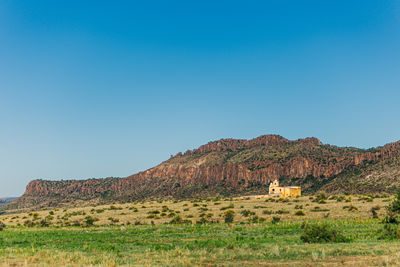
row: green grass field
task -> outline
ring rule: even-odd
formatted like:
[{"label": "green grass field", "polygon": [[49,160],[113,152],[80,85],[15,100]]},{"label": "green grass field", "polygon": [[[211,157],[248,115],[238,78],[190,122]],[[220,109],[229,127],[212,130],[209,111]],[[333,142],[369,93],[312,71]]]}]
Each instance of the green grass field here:
[{"label": "green grass field", "polygon": [[11,266],[28,265],[66,265],[73,266],[92,265],[115,266],[125,265],[129,266],[148,265],[179,266],[207,265],[211,266],[222,265],[257,265],[286,266],[343,265],[367,266],[400,265],[400,243],[378,240],[377,232],[382,226],[374,219],[348,219],[346,220],[326,220],[352,239],[350,243],[306,244],[299,239],[302,231],[300,222],[289,222],[250,224],[163,225],[155,226],[148,225],[121,227],[114,226],[87,228],[72,227],[66,228],[11,228],[0,233],[0,261],[5,265]]},{"label": "green grass field", "polygon": [[[388,198],[353,197],[351,203],[333,198],[316,203],[314,198],[305,197],[283,201],[272,202],[256,198],[245,198],[218,200],[218,205],[213,201],[182,201],[134,203],[121,205],[122,209],[106,209],[102,207],[81,207],[76,215],[76,220],[84,222],[85,216],[99,217],[93,226],[68,226],[53,219],[49,226],[43,227],[38,224],[24,227],[23,221],[44,218],[50,213],[54,217],[70,214],[77,209],[60,209],[41,211],[37,215],[30,213],[11,214],[0,216],[0,221],[6,221],[7,226],[0,234],[0,266],[199,266],[372,266],[400,266],[400,242],[379,239],[382,228],[383,205],[387,205]],[[307,244],[299,238],[304,231],[304,224],[318,224],[326,222],[351,240],[345,243]],[[194,215],[193,221],[188,220],[181,224],[170,224],[172,218],[148,219],[149,211],[160,210],[166,205],[185,220],[189,212]],[[197,224],[203,211],[199,209],[207,203],[209,208],[207,212],[213,213],[214,223]],[[234,223],[229,224],[223,222],[224,207],[229,207],[232,202],[235,213]],[[372,219],[369,208],[378,205],[382,206],[379,218]],[[293,215],[299,209],[297,205],[303,205],[304,216]],[[331,212],[311,212],[317,205]],[[110,216],[122,219],[116,223],[106,219]],[[265,218],[255,223],[251,216],[259,216]],[[90,212],[94,209],[105,209],[102,213]],[[348,211],[348,206],[355,206],[358,210]],[[280,217],[280,222],[273,222],[272,217]],[[127,222],[142,220],[142,225]],[[242,210],[251,211],[256,215],[248,215]],[[279,214],[282,209],[288,210],[290,213]],[[138,207],[140,211],[133,211],[133,207]],[[258,207],[263,203],[263,208]]]}]

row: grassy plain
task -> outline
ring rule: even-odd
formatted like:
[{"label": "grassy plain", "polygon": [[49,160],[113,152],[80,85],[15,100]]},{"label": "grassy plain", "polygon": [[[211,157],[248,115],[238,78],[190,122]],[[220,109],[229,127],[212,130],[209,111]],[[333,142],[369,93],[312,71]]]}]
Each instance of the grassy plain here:
[{"label": "grassy plain", "polygon": [[[261,196],[227,199],[176,200],[143,202],[74,208],[63,208],[33,212],[3,215],[0,220],[8,226],[0,234],[0,258],[1,266],[171,266],[191,266],[195,265],[212,266],[329,266],[347,265],[358,266],[400,266],[400,242],[380,240],[378,232],[383,228],[379,218],[372,218],[371,208],[378,207],[376,216],[381,217],[390,198],[378,196],[340,196],[327,199],[307,196],[293,199],[280,199]],[[305,223],[327,222],[352,240],[348,243],[308,244],[302,242],[300,238]],[[224,223],[224,213],[232,209],[235,213],[233,224]],[[93,226],[87,226],[89,217],[93,220]],[[299,211],[303,211],[304,215],[295,215]]]}]

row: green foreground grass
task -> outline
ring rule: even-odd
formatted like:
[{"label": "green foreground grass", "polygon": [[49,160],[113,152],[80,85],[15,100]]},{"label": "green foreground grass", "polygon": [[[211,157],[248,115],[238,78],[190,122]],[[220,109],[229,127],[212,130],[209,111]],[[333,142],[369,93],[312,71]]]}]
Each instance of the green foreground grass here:
[{"label": "green foreground grass", "polygon": [[299,237],[303,231],[301,222],[289,222],[249,224],[161,225],[102,226],[85,228],[74,227],[62,228],[38,228],[10,227],[0,233],[0,261],[3,266],[35,265],[42,266],[86,266],[90,265],[103,266],[147,266],[191,266],[196,265],[219,266],[223,265],[236,266],[262,265],[273,266],[334,266],[341,265],[364,266],[393,266],[400,265],[400,242],[378,240],[378,231],[383,227],[377,219],[325,219],[310,222],[327,222],[353,240],[348,243],[308,244],[302,242]]}]

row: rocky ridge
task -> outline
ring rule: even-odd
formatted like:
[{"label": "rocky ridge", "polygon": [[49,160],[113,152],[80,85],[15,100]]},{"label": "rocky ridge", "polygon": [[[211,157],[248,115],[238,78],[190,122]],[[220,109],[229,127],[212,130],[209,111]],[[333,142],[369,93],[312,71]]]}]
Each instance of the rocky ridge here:
[{"label": "rocky ridge", "polygon": [[[280,179],[281,183],[302,186],[304,192],[314,192],[321,189],[331,192],[340,192],[344,190],[354,192],[365,191],[384,192],[395,187],[400,179],[397,162],[400,156],[400,142],[393,143],[380,147],[366,150],[348,147],[340,147],[322,144],[317,138],[308,138],[292,141],[277,135],[265,135],[250,140],[238,139],[223,139],[206,144],[196,149],[175,155],[168,160],[153,168],[125,178],[92,179],[79,181],[53,181],[35,180],[28,184],[25,194],[18,200],[14,206],[21,207],[42,203],[56,205],[62,202],[97,199],[102,201],[113,200],[127,201],[161,197],[175,197],[179,198],[201,196],[253,194],[266,194],[269,183],[275,179]],[[378,167],[386,164],[393,170],[385,172],[392,177],[378,187],[374,186],[358,186],[372,177],[380,177]],[[358,177],[350,184],[349,178]]]}]

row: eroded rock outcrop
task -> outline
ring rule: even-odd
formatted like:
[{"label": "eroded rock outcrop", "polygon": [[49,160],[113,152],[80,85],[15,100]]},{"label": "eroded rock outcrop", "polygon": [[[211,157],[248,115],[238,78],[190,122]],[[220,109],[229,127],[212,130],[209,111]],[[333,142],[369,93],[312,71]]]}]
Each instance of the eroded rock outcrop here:
[{"label": "eroded rock outcrop", "polygon": [[78,181],[51,181],[35,180],[28,185],[21,202],[25,198],[94,199],[117,199],[126,200],[165,196],[185,197],[203,195],[255,193],[265,193],[267,187],[272,180],[279,179],[289,183],[303,186],[305,191],[315,191],[329,183],[350,169],[357,167],[361,167],[397,158],[400,156],[400,142],[392,143],[385,146],[367,150],[353,148],[324,145],[316,138],[308,138],[291,141],[277,135],[265,135],[251,140],[237,139],[227,139],[211,142],[196,149],[175,155],[168,160],[153,168],[122,179],[113,178]]}]

